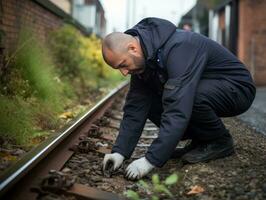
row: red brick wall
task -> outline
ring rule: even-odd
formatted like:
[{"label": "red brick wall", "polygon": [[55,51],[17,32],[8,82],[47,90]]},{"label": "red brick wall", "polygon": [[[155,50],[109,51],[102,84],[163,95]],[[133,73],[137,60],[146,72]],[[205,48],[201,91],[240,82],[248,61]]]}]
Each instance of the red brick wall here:
[{"label": "red brick wall", "polygon": [[21,28],[26,27],[30,28],[38,35],[41,40],[45,40],[49,31],[62,25],[62,19],[33,1],[29,0],[2,0],[2,21],[1,28],[5,33],[4,42],[4,46],[7,51],[11,50],[16,44],[19,32]]},{"label": "red brick wall", "polygon": [[246,64],[252,73],[254,78],[257,85],[266,85],[266,0],[239,0],[239,26],[238,49],[238,55],[241,60]]}]

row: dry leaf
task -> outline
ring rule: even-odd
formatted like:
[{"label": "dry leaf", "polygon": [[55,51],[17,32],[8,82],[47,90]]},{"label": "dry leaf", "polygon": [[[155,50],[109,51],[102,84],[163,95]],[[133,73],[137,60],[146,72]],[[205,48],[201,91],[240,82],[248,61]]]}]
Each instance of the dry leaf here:
[{"label": "dry leaf", "polygon": [[190,191],[186,193],[188,194],[186,195],[191,195],[200,193],[204,192],[204,190],[201,186],[195,185],[196,186],[192,186]]},{"label": "dry leaf", "polygon": [[14,161],[18,158],[17,157],[10,154],[11,153],[4,152],[0,152],[0,155],[1,159],[8,161]]},{"label": "dry leaf", "polygon": [[59,114],[59,118],[64,119],[73,118],[74,116],[72,112],[66,112],[62,113],[60,116]]}]

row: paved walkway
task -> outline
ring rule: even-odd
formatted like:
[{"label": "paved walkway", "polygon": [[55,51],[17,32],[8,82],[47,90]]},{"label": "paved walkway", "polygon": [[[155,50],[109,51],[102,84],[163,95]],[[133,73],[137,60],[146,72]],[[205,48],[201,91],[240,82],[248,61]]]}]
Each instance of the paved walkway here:
[{"label": "paved walkway", "polygon": [[238,117],[239,118],[250,126],[254,128],[256,131],[261,132],[266,135],[266,87],[260,87],[262,88],[257,88],[257,91],[255,99],[250,109],[246,112]]}]

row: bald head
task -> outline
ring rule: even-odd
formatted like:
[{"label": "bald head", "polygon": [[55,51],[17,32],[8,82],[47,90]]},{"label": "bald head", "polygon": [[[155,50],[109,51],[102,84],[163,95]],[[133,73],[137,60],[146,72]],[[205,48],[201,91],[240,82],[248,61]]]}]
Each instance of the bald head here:
[{"label": "bald head", "polygon": [[109,63],[109,60],[110,54],[123,54],[127,52],[127,44],[131,42],[133,42],[134,38],[131,35],[125,34],[121,32],[113,32],[105,37],[102,43],[102,52],[104,60],[108,63]]},{"label": "bald head", "polygon": [[103,49],[107,48],[113,52],[122,52],[126,50],[126,47],[128,43],[133,41],[135,39],[132,36],[121,32],[113,32],[105,37],[102,44]]},{"label": "bald head", "polygon": [[113,67],[115,69],[119,69],[123,75],[131,74],[136,73],[140,73],[144,68],[144,59],[140,43],[137,37],[134,37],[128,34],[123,33],[119,32],[113,32],[105,37],[102,42],[102,54],[104,59],[106,63]]}]

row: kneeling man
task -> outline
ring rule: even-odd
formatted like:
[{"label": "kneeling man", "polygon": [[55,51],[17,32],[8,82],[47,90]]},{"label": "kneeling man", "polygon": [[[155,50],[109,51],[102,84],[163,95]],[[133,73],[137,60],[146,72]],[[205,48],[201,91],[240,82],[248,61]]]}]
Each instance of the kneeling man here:
[{"label": "kneeling man", "polygon": [[[119,70],[124,76],[131,75],[130,87],[124,108],[124,115],[120,127],[119,133],[111,154],[106,154],[103,163],[104,170],[109,162],[113,163],[113,170],[117,170],[125,159],[129,159],[139,139],[147,119],[149,119],[159,127],[159,136],[153,141],[144,157],[136,160],[129,165],[126,170],[126,176],[130,179],[140,179],[148,173],[155,167],[161,167],[171,158],[179,158],[188,163],[194,163],[203,162],[231,155],[234,151],[233,141],[231,135],[225,127],[220,117],[229,117],[238,115],[246,111],[250,106],[255,96],[256,91],[250,74],[244,65],[229,51],[217,43],[200,34],[176,29],[175,25],[166,20],[155,18],[146,18],[124,33],[115,32],[108,35],[103,39],[102,50],[104,60],[113,68]],[[175,149],[181,139],[192,139],[191,143],[183,149]]]}]

